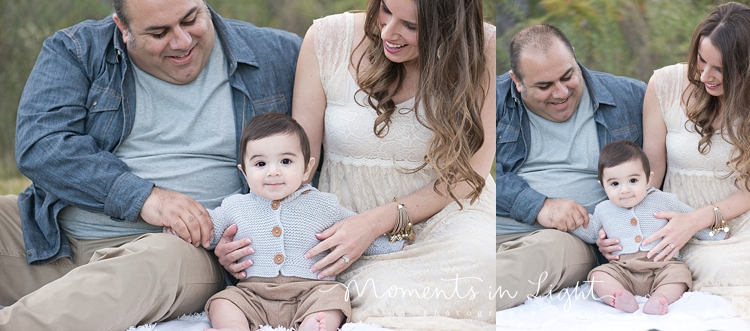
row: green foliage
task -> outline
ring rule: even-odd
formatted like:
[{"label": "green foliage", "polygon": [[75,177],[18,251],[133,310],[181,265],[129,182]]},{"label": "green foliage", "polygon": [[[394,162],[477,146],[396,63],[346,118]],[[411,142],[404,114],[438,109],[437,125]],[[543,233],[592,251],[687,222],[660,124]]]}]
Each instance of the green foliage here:
[{"label": "green foliage", "polygon": [[[575,49],[577,59],[590,69],[628,76],[647,82],[654,70],[667,65],[687,61],[687,53],[691,36],[695,27],[715,6],[724,1],[706,0],[672,0],[668,1],[642,0],[499,0],[499,12],[510,13],[502,17],[498,14],[498,19],[515,18],[518,23],[509,28],[498,31],[498,74],[510,70],[507,48],[512,36],[525,26],[538,23],[549,23],[558,27],[567,35]],[[748,5],[749,0],[739,1]]]}]

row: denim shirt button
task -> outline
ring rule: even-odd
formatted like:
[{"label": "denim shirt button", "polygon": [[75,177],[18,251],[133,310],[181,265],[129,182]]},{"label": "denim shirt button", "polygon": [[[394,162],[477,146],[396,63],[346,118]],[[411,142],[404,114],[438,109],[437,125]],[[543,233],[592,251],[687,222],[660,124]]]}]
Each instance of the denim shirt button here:
[{"label": "denim shirt button", "polygon": [[28,251],[27,254],[29,257],[33,256],[33,253],[30,251]]},{"label": "denim shirt button", "polygon": [[95,107],[98,103],[99,102],[95,101],[92,103],[92,107]]}]

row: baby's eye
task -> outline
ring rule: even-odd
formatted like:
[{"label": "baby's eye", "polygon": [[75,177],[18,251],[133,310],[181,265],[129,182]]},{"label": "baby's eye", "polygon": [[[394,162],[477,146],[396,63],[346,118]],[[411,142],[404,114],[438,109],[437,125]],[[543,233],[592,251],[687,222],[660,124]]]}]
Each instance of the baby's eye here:
[{"label": "baby's eye", "polygon": [[255,166],[258,167],[263,167],[267,164],[263,161],[260,161],[256,163]]},{"label": "baby's eye", "polygon": [[619,182],[614,181],[616,182],[611,182],[610,186],[611,185],[613,187],[617,187],[619,184]]},{"label": "baby's eye", "polygon": [[292,161],[290,159],[286,158],[282,160],[281,163],[287,165],[292,163]]},{"label": "baby's eye", "polygon": [[638,179],[632,178],[631,180],[630,178],[630,183],[633,184],[637,183],[638,181]]}]

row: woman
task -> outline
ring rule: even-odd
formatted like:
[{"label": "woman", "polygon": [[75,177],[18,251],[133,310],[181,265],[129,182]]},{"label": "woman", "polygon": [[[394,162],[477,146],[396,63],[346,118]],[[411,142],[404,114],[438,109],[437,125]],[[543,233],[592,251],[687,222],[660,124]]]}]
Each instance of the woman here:
[{"label": "woman", "polygon": [[[721,4],[698,25],[693,35],[687,64],[682,63],[656,70],[648,85],[643,108],[644,146],[654,173],[654,186],[659,187],[664,177],[664,191],[675,193],[680,200],[697,210],[689,213],[660,212],[657,217],[670,219],[669,225],[642,242],[647,244],[659,239],[664,239],[648,253],[657,260],[671,259],[678,250],[693,274],[695,290],[713,293],[732,299],[733,308],[745,319],[750,319],[750,197],[750,8],[737,3]],[[722,241],[699,241],[691,238],[698,230],[708,227],[720,228],[722,218],[726,220],[729,238]]]},{"label": "woman", "polygon": [[[330,228],[318,237],[323,241],[309,252],[312,256],[330,247],[329,255],[314,266],[322,276],[336,275],[350,289],[353,308],[352,322],[367,322],[393,328],[464,329],[494,321],[494,304],[490,299],[494,276],[491,266],[493,262],[494,182],[488,177],[492,162],[494,134],[494,26],[482,23],[482,0],[370,0],[365,13],[345,13],[316,20],[305,36],[297,68],[292,115],[303,125],[311,140],[312,155],[319,155],[322,141],[324,153],[319,189],[337,194],[343,205],[359,213]],[[413,241],[402,252],[374,257],[361,257],[362,253],[380,234],[398,232],[409,238],[412,231],[406,225],[407,215],[413,225]]]}]

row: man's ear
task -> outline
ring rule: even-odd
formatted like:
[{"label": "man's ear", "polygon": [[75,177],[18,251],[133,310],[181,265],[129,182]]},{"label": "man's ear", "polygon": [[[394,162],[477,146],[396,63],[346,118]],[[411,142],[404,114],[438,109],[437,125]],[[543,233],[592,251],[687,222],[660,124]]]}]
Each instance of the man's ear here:
[{"label": "man's ear", "polygon": [[315,163],[315,159],[314,157],[310,157],[309,161],[305,169],[305,171],[303,175],[303,182],[307,182],[311,177],[311,175],[314,171],[315,170],[313,167]]},{"label": "man's ear", "polygon": [[119,18],[117,14],[113,14],[113,16],[112,17],[118,28],[119,29],[123,36],[123,42],[127,45],[129,40],[132,38],[128,29],[125,25]]},{"label": "man's ear", "polygon": [[511,71],[510,69],[509,74],[515,85],[518,91],[521,92],[522,90],[522,82],[520,78],[516,76],[512,70]]}]

